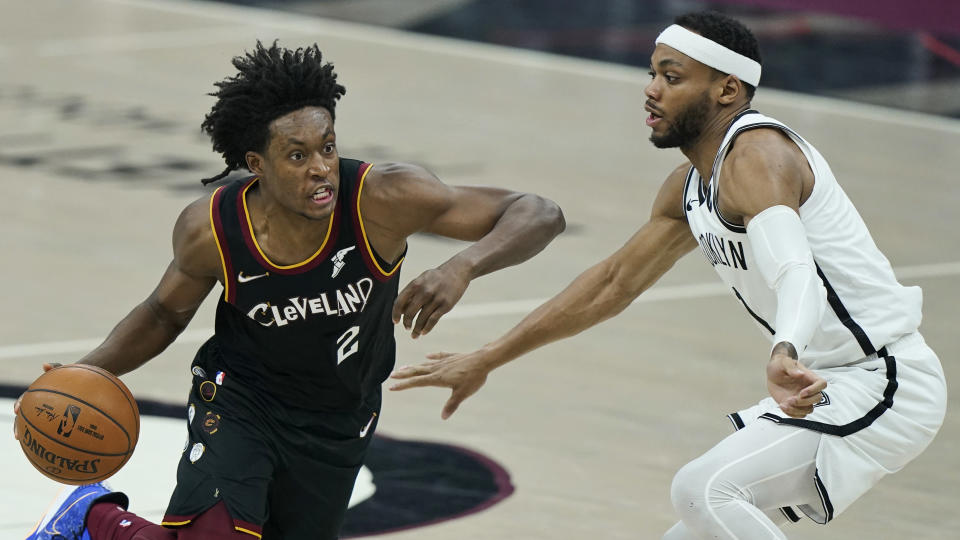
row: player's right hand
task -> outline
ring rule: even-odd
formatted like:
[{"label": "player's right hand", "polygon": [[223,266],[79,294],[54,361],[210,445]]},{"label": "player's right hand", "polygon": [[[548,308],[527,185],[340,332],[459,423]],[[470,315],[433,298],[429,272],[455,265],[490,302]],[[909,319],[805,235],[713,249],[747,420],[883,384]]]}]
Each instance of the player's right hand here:
[{"label": "player's right hand", "polygon": [[814,411],[814,406],[822,399],[821,391],[826,388],[827,382],[817,374],[796,360],[785,354],[774,353],[767,365],[767,384],[769,393],[779,405],[782,412],[793,418],[803,418]]},{"label": "player's right hand", "polygon": [[[16,417],[19,413],[21,402],[23,398],[23,394],[21,394],[15,402],[13,406],[14,416]],[[58,363],[44,363],[42,366],[44,373],[62,365]],[[16,422],[14,422],[13,431],[14,429],[14,438],[19,441],[19,435],[16,429]]]},{"label": "player's right hand", "polygon": [[485,362],[481,350],[472,353],[460,354],[440,352],[427,355],[429,361],[415,366],[405,366],[397,369],[391,374],[391,378],[402,380],[389,388],[394,391],[417,387],[430,386],[451,388],[452,394],[442,409],[441,418],[447,420],[465,399],[477,392],[485,382],[490,370]]}]

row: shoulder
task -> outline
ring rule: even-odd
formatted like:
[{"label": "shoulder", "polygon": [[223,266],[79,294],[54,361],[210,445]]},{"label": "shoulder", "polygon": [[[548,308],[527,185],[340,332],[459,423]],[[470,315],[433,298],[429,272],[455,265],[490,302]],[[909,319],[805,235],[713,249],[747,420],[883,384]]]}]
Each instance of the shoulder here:
[{"label": "shoulder", "polygon": [[217,243],[210,220],[210,202],[212,195],[205,195],[192,202],[182,210],[174,226],[173,235],[173,247],[175,264],[184,272],[198,277],[207,276],[219,277],[221,274]]},{"label": "shoulder", "polygon": [[403,205],[409,208],[425,211],[433,210],[441,211],[450,204],[451,190],[432,173],[422,166],[406,163],[382,163],[372,165],[364,181],[361,205],[374,211],[388,210]]},{"label": "shoulder", "polygon": [[668,174],[657,195],[652,210],[652,217],[658,216],[679,219],[686,219],[683,209],[683,192],[692,164],[688,161],[678,166]]},{"label": "shoulder", "polygon": [[398,194],[425,189],[442,184],[436,176],[425,168],[419,165],[404,163],[389,162],[372,165],[366,176],[365,183],[365,190]]},{"label": "shoulder", "polygon": [[722,171],[719,204],[728,219],[741,220],[745,223],[752,217],[770,206],[784,205],[797,210],[805,197],[809,195],[815,180],[806,158],[798,146],[782,130],[770,128],[758,128],[744,133],[737,137],[734,146],[725,159]]},{"label": "shoulder", "polygon": [[[724,177],[730,178],[732,175],[734,181],[748,181],[752,179],[761,179],[788,175],[792,172],[801,170],[806,164],[806,159],[796,144],[781,129],[764,127],[749,130],[737,136],[730,151],[724,161]],[[758,177],[759,172],[766,173]]]}]

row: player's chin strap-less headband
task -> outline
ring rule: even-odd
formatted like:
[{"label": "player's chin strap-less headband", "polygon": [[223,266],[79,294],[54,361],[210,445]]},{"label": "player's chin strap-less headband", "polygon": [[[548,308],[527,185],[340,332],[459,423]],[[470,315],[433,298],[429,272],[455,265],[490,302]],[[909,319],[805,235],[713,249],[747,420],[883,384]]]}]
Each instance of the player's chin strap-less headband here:
[{"label": "player's chin strap-less headband", "polygon": [[744,82],[757,87],[761,76],[761,67],[758,62],[731,50],[715,42],[678,25],[674,24],[666,28],[657,38],[655,43],[667,45],[688,56],[704,64],[724,73],[735,75]]}]

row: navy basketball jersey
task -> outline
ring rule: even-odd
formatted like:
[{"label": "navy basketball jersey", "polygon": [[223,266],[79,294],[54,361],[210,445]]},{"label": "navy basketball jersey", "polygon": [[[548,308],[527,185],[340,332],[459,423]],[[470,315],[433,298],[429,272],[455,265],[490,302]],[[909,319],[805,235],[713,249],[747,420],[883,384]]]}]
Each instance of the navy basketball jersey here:
[{"label": "navy basketball jersey", "polygon": [[218,188],[210,199],[210,218],[221,257],[224,289],[216,309],[216,339],[220,346],[224,372],[253,388],[260,389],[287,406],[314,411],[336,411],[356,408],[369,393],[377,391],[392,369],[395,361],[395,343],[391,312],[398,290],[399,269],[404,256],[392,264],[383,260],[372,249],[366,237],[359,205],[364,179],[372,165],[355,160],[340,159],[340,189],[323,243],[308,259],[293,265],[277,265],[261,250],[253,230],[247,206],[247,194],[260,180],[254,176]]}]

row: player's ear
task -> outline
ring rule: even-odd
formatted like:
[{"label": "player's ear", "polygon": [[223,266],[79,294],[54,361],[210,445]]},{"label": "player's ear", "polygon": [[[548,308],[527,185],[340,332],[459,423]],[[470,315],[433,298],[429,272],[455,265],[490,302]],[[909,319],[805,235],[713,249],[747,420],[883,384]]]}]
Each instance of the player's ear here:
[{"label": "player's ear", "polygon": [[720,93],[718,98],[718,102],[723,105],[729,105],[733,103],[741,96],[745,94],[745,88],[741,80],[733,75],[727,75],[718,81]]},{"label": "player's ear", "polygon": [[245,155],[245,159],[247,164],[248,169],[255,174],[262,175],[263,165],[263,157],[258,153],[252,151],[248,151]]}]

